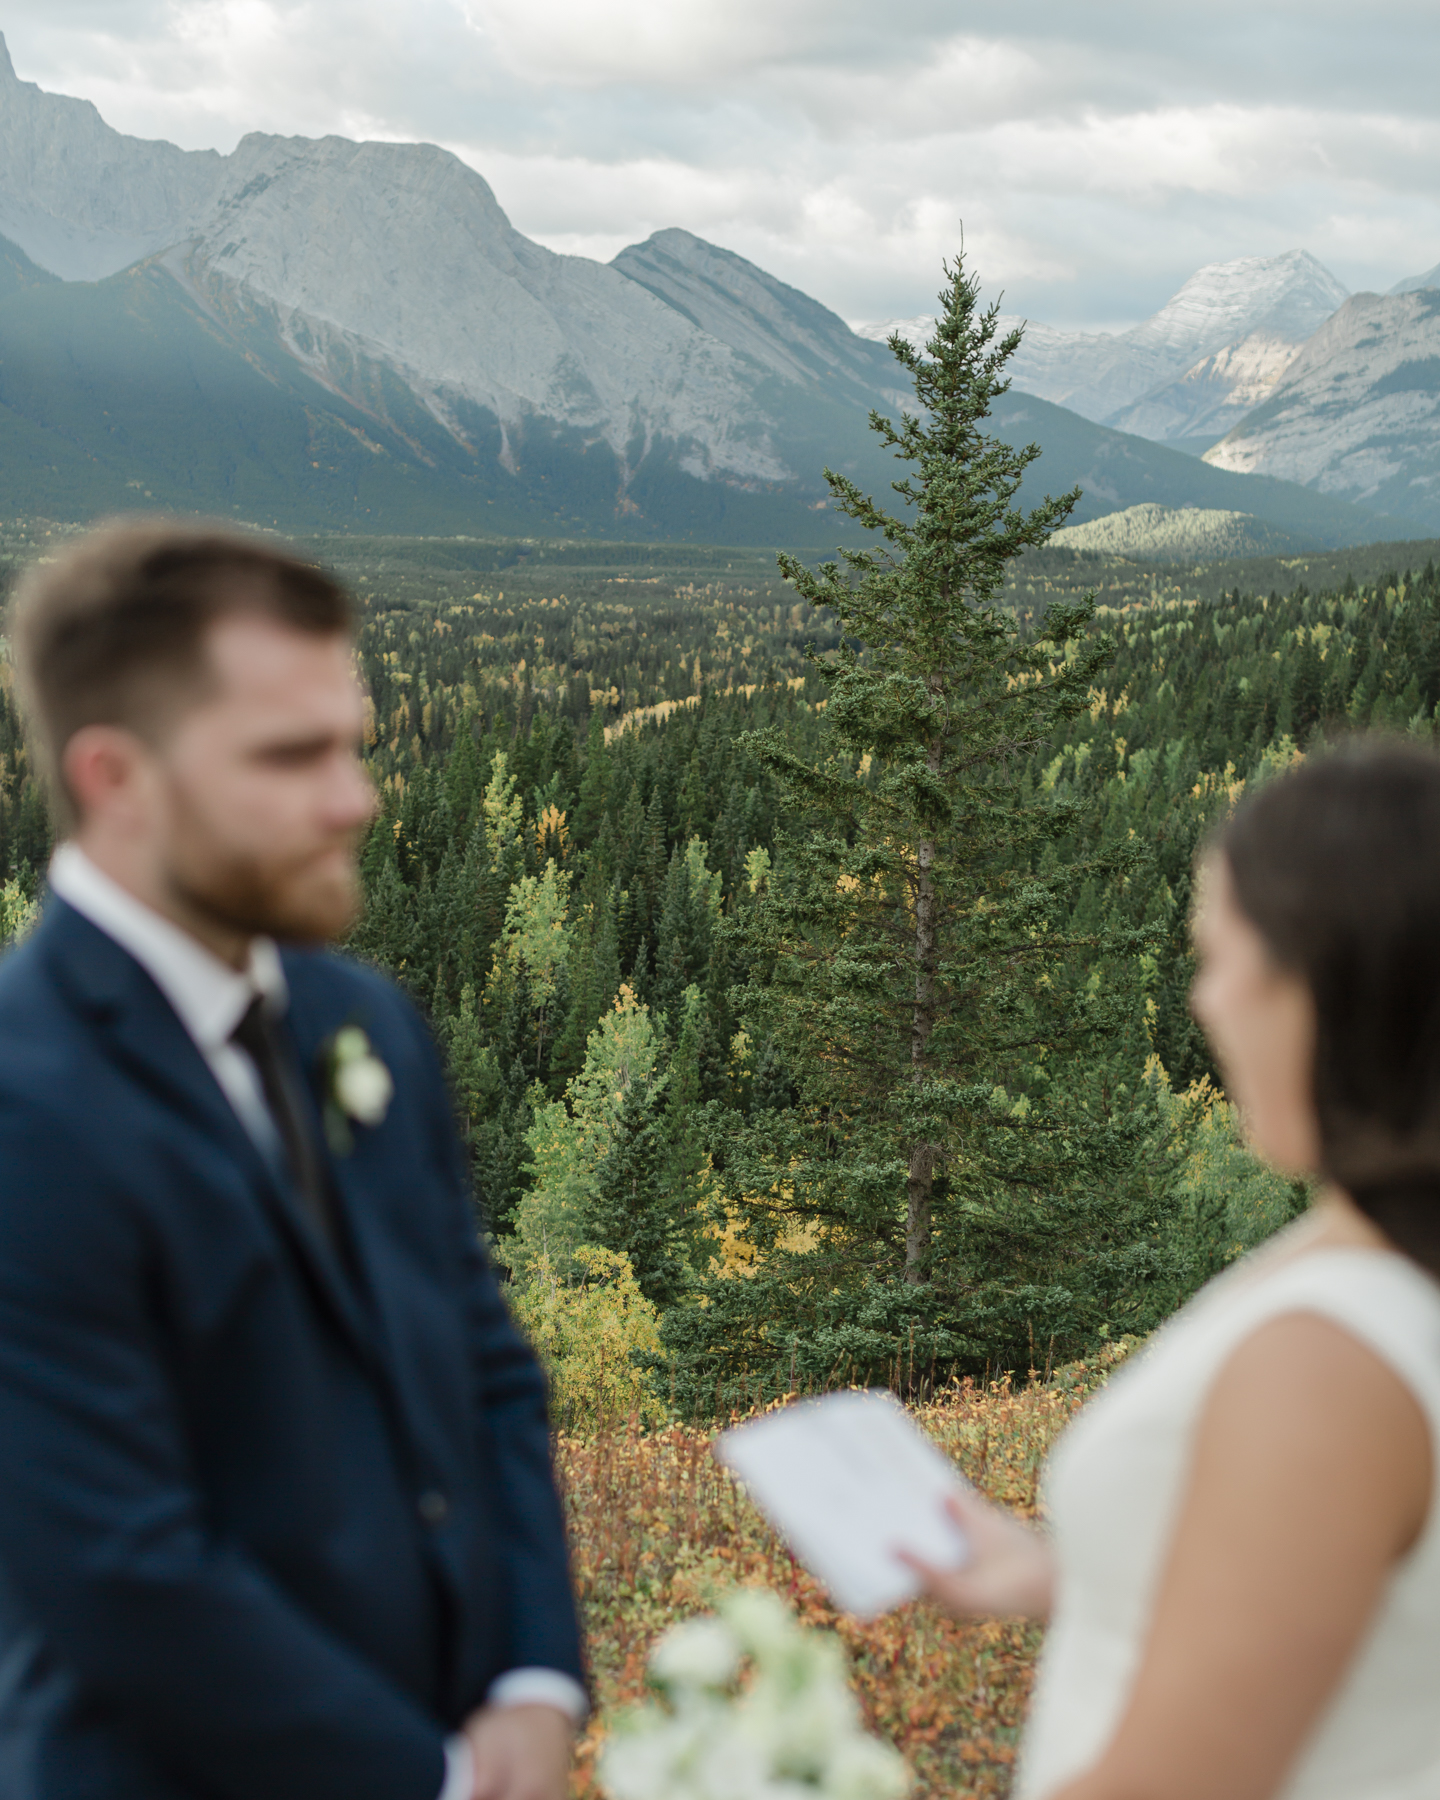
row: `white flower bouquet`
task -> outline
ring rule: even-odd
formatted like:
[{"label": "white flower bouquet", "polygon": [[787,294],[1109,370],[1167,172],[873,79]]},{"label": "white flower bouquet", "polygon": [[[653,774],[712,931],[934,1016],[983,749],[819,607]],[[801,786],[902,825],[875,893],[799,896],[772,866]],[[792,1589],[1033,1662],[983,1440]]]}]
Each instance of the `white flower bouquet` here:
[{"label": "white flower bouquet", "polygon": [[715,1615],[673,1626],[652,1652],[648,1674],[664,1698],[623,1715],[601,1751],[598,1778],[613,1800],[846,1800],[900,1800],[910,1785],[909,1769],[898,1752],[866,1731],[847,1681],[843,1648],[832,1634],[804,1630],[777,1596],[761,1590],[740,1590],[727,1597]]}]

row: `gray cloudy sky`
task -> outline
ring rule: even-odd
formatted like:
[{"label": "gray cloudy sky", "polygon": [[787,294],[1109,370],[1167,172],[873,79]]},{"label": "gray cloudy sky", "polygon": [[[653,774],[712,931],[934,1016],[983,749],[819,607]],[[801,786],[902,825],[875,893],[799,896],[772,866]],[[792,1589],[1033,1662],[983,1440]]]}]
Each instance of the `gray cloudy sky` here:
[{"label": "gray cloudy sky", "polygon": [[1306,247],[1352,288],[1385,288],[1440,261],[1440,6],[1426,0],[1208,0],[1204,6],[1029,0],[1024,8],[939,0],[5,0],[0,17],[20,77],[90,100],[120,130],[228,151],[247,130],[429,140],[449,147],[484,174],[517,227],[552,247],[604,258],[661,226],[681,225],[744,254],[855,320],[927,311],[960,225],[988,292],[1005,288],[1007,307],[1056,324],[1109,326],[1146,316],[1203,262]]}]

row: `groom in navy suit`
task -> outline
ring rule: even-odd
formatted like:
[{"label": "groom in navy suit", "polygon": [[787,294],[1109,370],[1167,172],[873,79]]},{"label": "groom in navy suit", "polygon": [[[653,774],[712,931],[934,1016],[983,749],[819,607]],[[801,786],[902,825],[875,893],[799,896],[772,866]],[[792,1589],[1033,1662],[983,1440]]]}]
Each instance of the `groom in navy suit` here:
[{"label": "groom in navy suit", "polygon": [[63,828],[40,926],[0,967],[0,1796],[27,1800],[561,1800],[585,1693],[538,1367],[512,1326],[478,1240],[443,1076],[425,1027],[392,983],[320,947],[346,931],[357,911],[356,844],[372,815],[346,595],[321,572],[265,543],[217,531],[142,523],[105,528],[25,579],[11,613],[11,652],[32,738]]}]

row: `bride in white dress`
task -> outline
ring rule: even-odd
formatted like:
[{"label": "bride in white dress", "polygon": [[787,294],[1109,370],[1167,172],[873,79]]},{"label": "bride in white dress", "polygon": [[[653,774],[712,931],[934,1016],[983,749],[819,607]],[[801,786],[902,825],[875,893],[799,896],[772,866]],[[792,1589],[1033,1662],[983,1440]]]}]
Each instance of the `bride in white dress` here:
[{"label": "bride in white dress", "polygon": [[1440,761],[1414,750],[1373,746],[1310,762],[1245,803],[1204,860],[1195,934],[1200,967],[1191,999],[1257,1150],[1281,1170],[1321,1177],[1323,1195],[1308,1215],[1209,1285],[1087,1407],[1052,1455],[1046,1486],[1049,1539],[974,1498],[956,1509],[977,1553],[959,1574],[923,1571],[932,1594],[959,1614],[1027,1614],[1051,1618],[1017,1783],[1024,1800],[1440,1800],[1440,1279]]}]

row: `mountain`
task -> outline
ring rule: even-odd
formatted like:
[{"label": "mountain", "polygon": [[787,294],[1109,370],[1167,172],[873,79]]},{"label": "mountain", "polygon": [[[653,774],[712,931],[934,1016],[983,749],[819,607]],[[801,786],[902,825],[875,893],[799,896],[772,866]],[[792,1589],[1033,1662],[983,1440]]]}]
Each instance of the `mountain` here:
[{"label": "mountain", "polygon": [[206,204],[221,181],[226,160],[214,151],[185,152],[170,144],[128,138],[108,127],[90,102],[50,94],[17,79],[5,40],[0,34],[0,233],[23,249],[36,264],[68,281],[100,280],[175,242]]},{"label": "mountain", "polygon": [[[438,147],[249,135],[229,157],[130,138],[108,128],[94,108],[18,80],[0,38],[0,508],[75,518],[143,502],[310,530],[339,526],[406,533],[531,533],[807,545],[855,533],[829,510],[821,470],[835,467],[884,496],[897,468],[866,425],[871,407],[893,411],[906,395],[891,355],[817,302],[737,256],[681,230],[662,231],[604,264],[551,252],[516,231],[481,176]],[[1249,481],[1013,393],[996,412],[1000,431],[1040,437],[1048,454],[1026,488],[1087,488],[1077,519],[1143,502],[1249,512],[1316,545],[1372,538],[1385,528],[1362,513],[1275,482]],[[1287,326],[1315,272],[1283,257],[1232,284],[1197,277],[1149,327],[1104,344],[1166,370],[1229,330]]]},{"label": "mountain", "polygon": [[1177,510],[1194,508],[1247,515],[1257,533],[1270,530],[1284,534],[1298,545],[1336,547],[1415,535],[1412,527],[1345,500],[1262,474],[1238,474],[1211,466],[1192,455],[1087,421],[1065,408],[1013,390],[996,403],[992,417],[997,435],[1018,448],[1038,441],[1045,453],[1026,479],[1023,499],[1032,505],[1045,493],[1057,494],[1079,485],[1084,493],[1070,519],[1076,526],[1144,504]]},{"label": "mountain", "polygon": [[1206,454],[1205,461],[1217,469],[1276,477],[1382,510],[1430,530],[1440,529],[1440,288],[1426,287],[1391,296],[1356,295],[1310,339],[1269,398]]},{"label": "mountain", "polygon": [[[502,465],[516,465],[533,422],[571,434],[579,446],[609,449],[623,512],[633,470],[656,452],[696,478],[781,484],[798,478],[785,416],[768,408],[759,390],[774,382],[775,366],[733,349],[618,270],[578,257],[556,255],[515,232],[484,180],[448,152],[428,146],[251,137],[242,140],[201,229],[165,258],[171,274],[212,312],[241,300],[326,387],[366,405],[376,365],[394,371],[459,442],[472,444],[498,425]],[[812,379],[794,370],[781,377],[799,409]]]},{"label": "mountain", "polygon": [[[1213,443],[1265,396],[1307,338],[1345,301],[1347,291],[1315,258],[1299,250],[1268,258],[1246,258],[1202,267],[1154,316],[1120,334],[1089,334],[1062,331],[1039,323],[1007,318],[1006,324],[1025,323],[1025,337],[1012,365],[1015,387],[1132,434],[1191,447]],[[897,328],[916,342],[929,333],[934,320],[923,318],[858,328],[880,338]]]},{"label": "mountain", "polygon": [[[63,283],[0,241],[0,503],[6,511],[75,519],[143,504],[213,512],[300,531],[332,527],[419,534],[616,535],[612,468],[590,456],[567,457],[558,441],[542,460],[532,432],[524,461],[507,470],[498,428],[478,453],[465,447],[396,375],[386,375],[358,404],[338,395],[298,363],[277,331],[247,330],[243,346],[155,258],[98,283]],[[1373,515],[1282,482],[1220,472],[1185,454],[1092,424],[1058,406],[1012,392],[996,404],[993,429],[1017,447],[1039,439],[1046,453],[1027,478],[1025,501],[1083,486],[1077,522],[1141,503],[1252,512],[1313,547],[1371,541],[1387,530]],[[638,511],[623,518],[623,535],[708,542],[826,544],[845,532],[846,522],[782,492],[746,492],[719,481],[672,480],[643,462],[631,480]],[[887,460],[870,487],[884,496],[895,465]]]},{"label": "mountain", "polygon": [[[1136,341],[1159,342],[1186,365],[1183,372],[1150,387],[1136,401],[1113,412],[1106,421],[1119,428],[1170,443],[1212,443],[1264,398],[1308,338],[1346,299],[1346,289],[1307,252],[1293,251],[1274,258],[1248,258],[1199,270],[1163,310],[1135,330]],[[1200,355],[1190,360],[1192,346]]]},{"label": "mountain", "polygon": [[645,243],[624,248],[609,265],[656,296],[702,330],[786,381],[819,380],[832,383],[855,403],[871,406],[878,392],[897,403],[912,396],[897,385],[898,368],[887,349],[855,334],[836,314],[735,254],[719,248],[683,230],[672,228],[655,233]]},{"label": "mountain", "polygon": [[1424,274],[1407,278],[1397,283],[1389,291],[1389,295],[1399,295],[1423,289],[1440,287],[1440,263]]},{"label": "mountain", "polygon": [[[537,487],[580,486],[591,521],[636,519],[665,530],[724,511],[770,520],[780,499],[796,512],[823,505],[825,458],[872,477],[879,463],[865,421],[876,394],[864,379],[889,359],[852,340],[837,316],[755,269],[748,285],[763,307],[744,332],[732,299],[729,333],[706,330],[681,298],[651,291],[656,272],[683,267],[692,298],[709,282],[711,324],[723,313],[705,245],[680,233],[626,253],[651,281],[587,259],[556,255],[515,232],[485,181],[451,154],[431,146],[247,136],[229,157],[127,138],[107,127],[93,108],[19,81],[0,47],[0,230],[38,266],[72,282],[117,279],[146,258],[235,353],[317,404],[305,381],[328,394],[324,406],[357,409],[386,455],[435,460],[429,430],[413,430],[417,408],[451,443],[440,459],[488,487],[497,458],[513,504],[531,508]],[[727,503],[696,489],[725,488]]]},{"label": "mountain", "polygon": [[1238,357],[1229,379],[1254,379],[1256,364],[1273,367],[1296,348],[1345,300],[1346,292],[1315,259],[1301,250],[1270,258],[1249,258],[1203,267],[1151,318],[1115,337],[1031,331],[1014,363],[1016,385],[1096,420],[1144,436],[1165,440],[1195,436],[1194,426],[1216,405],[1215,387],[1228,379],[1216,366],[1204,378],[1199,372],[1227,351]]}]

